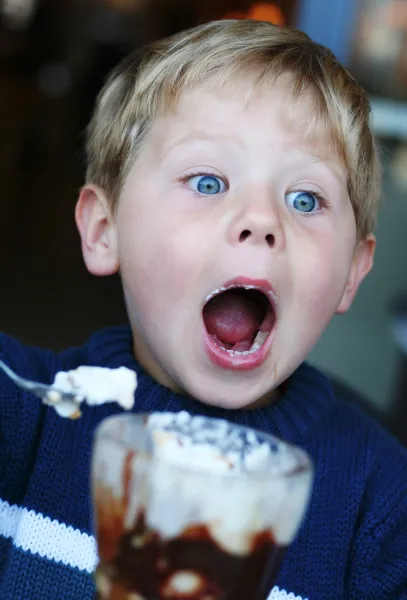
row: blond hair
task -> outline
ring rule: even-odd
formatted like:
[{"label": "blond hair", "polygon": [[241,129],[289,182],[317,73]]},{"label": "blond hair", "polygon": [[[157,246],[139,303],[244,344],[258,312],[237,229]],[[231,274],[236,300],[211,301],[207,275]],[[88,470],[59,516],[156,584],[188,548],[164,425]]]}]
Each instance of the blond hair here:
[{"label": "blond hair", "polygon": [[311,92],[316,106],[315,123],[325,124],[348,174],[348,189],[355,216],[359,239],[363,238],[374,229],[380,194],[380,168],[377,149],[370,125],[370,105],[365,92],[328,49],[315,43],[305,34],[296,30],[278,27],[266,22],[238,20],[224,20],[199,26],[153,44],[130,56],[114,70],[98,97],[94,114],[87,131],[87,180],[103,188],[108,197],[114,212],[125,179],[135,161],[150,127],[157,116],[174,107],[183,92],[208,80],[216,80],[221,86],[240,80],[248,74],[254,74],[256,84],[266,84],[270,87],[280,75],[289,74],[293,85],[293,98],[301,99],[304,93]]}]

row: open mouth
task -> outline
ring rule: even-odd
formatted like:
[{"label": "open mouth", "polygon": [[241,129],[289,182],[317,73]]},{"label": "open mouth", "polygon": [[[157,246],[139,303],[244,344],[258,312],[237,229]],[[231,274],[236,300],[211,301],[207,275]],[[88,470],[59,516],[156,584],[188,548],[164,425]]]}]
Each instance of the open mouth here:
[{"label": "open mouth", "polygon": [[216,290],[208,297],[203,309],[203,320],[207,335],[208,349],[212,359],[218,364],[234,368],[250,368],[257,366],[263,362],[270,346],[271,336],[276,320],[274,296],[268,285],[259,285],[236,282]]}]

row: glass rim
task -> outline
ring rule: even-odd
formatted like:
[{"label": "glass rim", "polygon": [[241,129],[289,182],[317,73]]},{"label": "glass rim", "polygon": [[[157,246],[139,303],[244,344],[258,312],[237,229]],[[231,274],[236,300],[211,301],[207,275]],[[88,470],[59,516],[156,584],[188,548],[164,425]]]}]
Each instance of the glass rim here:
[{"label": "glass rim", "polygon": [[[306,475],[313,475],[313,464],[308,452],[298,446],[284,440],[275,435],[244,425],[236,424],[225,419],[200,415],[190,415],[194,417],[198,417],[210,421],[225,422],[230,426],[244,432],[253,432],[265,442],[273,446],[287,450],[295,459],[295,465],[291,464],[286,467],[278,466],[274,469],[238,471],[218,471],[202,466],[179,464],[171,459],[166,460],[151,453],[146,449],[137,448],[137,441],[133,444],[127,441],[122,440],[109,429],[115,423],[134,421],[139,425],[145,425],[149,416],[159,413],[159,411],[153,411],[149,413],[123,413],[109,416],[99,423],[95,430],[94,437],[94,447],[104,439],[111,441],[118,447],[130,451],[134,451],[136,456],[143,457],[147,463],[165,465],[169,469],[179,473],[192,474],[198,476],[211,477],[211,479],[226,479],[260,481],[268,483],[280,479],[291,480]],[[177,412],[168,411],[162,411],[173,414]]]}]

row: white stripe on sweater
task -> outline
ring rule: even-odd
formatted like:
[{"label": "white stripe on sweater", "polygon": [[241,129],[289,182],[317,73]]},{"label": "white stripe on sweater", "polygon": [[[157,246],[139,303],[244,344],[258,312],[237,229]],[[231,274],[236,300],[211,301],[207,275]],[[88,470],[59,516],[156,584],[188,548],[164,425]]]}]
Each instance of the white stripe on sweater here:
[{"label": "white stripe on sweater", "polygon": [[[42,557],[91,573],[94,571],[98,560],[95,540],[93,536],[88,535],[78,530],[31,510],[0,500],[0,535],[11,540],[16,547],[33,554],[38,554]],[[276,585],[269,595],[268,600],[301,600],[303,598],[279,589]]]},{"label": "white stripe on sweater", "polygon": [[97,552],[94,538],[78,530],[36,512],[15,505],[11,505],[5,501],[0,500],[0,535],[12,539],[15,546],[23,550],[57,562],[61,562],[69,566],[92,573],[97,563]]}]

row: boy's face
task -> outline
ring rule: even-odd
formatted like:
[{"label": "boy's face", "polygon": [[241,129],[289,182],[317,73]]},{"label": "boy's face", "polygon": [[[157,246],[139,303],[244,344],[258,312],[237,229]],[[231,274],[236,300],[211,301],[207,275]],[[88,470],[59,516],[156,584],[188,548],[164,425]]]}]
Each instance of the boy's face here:
[{"label": "boy's face", "polygon": [[[233,408],[253,405],[270,397],[273,391],[302,362],[335,312],[346,312],[360,282],[371,267],[374,238],[357,245],[355,219],[347,189],[347,174],[332,150],[328,139],[306,136],[306,129],[315,107],[307,96],[292,109],[290,87],[281,80],[270,93],[251,97],[249,103],[243,93],[219,93],[205,87],[183,94],[175,112],[157,120],[125,184],[114,224],[105,220],[103,256],[120,269],[130,321],[134,332],[135,354],[143,366],[163,385],[186,392],[203,402]],[[92,272],[101,273],[93,264],[84,241],[85,258]]]}]

